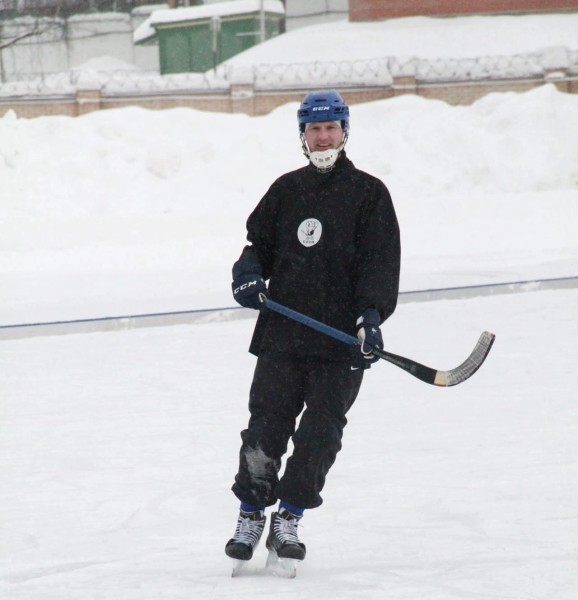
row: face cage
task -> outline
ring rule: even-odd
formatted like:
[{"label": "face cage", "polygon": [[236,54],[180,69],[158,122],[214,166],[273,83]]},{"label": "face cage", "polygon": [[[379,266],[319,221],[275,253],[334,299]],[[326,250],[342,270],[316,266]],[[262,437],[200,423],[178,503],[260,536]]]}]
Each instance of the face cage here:
[{"label": "face cage", "polygon": [[[311,159],[310,158],[311,153],[308,147],[305,137],[304,131],[300,131],[300,139],[302,146],[302,150],[307,159]],[[342,142],[338,148],[337,147],[338,152],[338,156],[344,148],[349,136],[348,130],[344,135]],[[330,170],[333,166],[333,165],[327,169]]]}]

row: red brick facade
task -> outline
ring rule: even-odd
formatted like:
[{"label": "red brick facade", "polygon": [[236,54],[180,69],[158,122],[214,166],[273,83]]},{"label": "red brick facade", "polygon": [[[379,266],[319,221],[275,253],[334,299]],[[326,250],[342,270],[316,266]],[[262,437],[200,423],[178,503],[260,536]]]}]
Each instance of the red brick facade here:
[{"label": "red brick facade", "polygon": [[[243,113],[254,116],[265,115],[285,103],[301,101],[307,90],[286,90],[256,91],[249,85],[241,90],[236,88],[220,93],[184,93],[174,96],[146,94],[129,98],[123,97],[101,96],[98,91],[80,92],[68,99],[58,98],[12,99],[0,97],[0,119],[10,110],[14,110],[19,118],[32,118],[51,115],[80,116],[94,111],[135,106],[155,110],[183,107],[214,112]],[[419,83],[412,76],[395,79],[393,86],[382,86],[344,89],[340,90],[346,101],[351,105],[413,93],[424,98],[441,100],[453,105],[468,105],[489,93],[502,92],[524,92],[549,82],[554,84],[562,92],[578,94],[578,77],[543,78],[449,83],[433,84]]]},{"label": "red brick facade", "polygon": [[551,12],[578,10],[578,0],[349,0],[349,21],[360,21],[375,20],[411,16],[448,16],[476,14]]}]

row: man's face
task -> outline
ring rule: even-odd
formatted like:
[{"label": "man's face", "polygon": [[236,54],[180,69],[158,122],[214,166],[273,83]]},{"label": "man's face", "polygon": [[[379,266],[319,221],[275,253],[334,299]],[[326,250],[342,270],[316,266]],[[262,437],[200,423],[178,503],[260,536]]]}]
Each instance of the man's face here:
[{"label": "man's face", "polygon": [[308,124],[305,130],[305,137],[308,147],[311,152],[322,152],[331,149],[337,149],[343,141],[343,131],[339,123],[331,121],[325,122],[315,122]]}]

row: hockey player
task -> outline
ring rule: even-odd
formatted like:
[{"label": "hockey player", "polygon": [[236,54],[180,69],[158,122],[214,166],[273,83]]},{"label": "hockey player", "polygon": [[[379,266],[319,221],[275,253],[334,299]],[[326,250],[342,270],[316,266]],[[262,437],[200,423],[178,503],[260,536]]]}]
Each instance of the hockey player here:
[{"label": "hockey player", "polygon": [[[378,359],[371,350],[383,347],[380,325],[394,312],[397,302],[400,261],[400,241],[398,223],[389,192],[380,180],[356,168],[343,150],[349,135],[349,108],[337,91],[315,91],[306,95],[298,110],[299,134],[308,165],[277,178],[247,220],[248,242],[234,266],[232,289],[235,300],[242,306],[260,310],[249,351],[258,357],[249,396],[249,423],[243,432],[238,471],[232,489],[241,504],[234,536],[226,544],[226,555],[243,562],[250,559],[266,525],[265,508],[280,503],[277,511],[272,513],[266,544],[269,551],[281,558],[304,560],[306,550],[296,529],[305,510],[320,506],[326,477],[340,449],[347,414],[358,394],[365,369]],[[262,307],[260,293],[359,338],[361,346],[349,347]],[[280,478],[280,468],[291,437],[294,449]]]}]

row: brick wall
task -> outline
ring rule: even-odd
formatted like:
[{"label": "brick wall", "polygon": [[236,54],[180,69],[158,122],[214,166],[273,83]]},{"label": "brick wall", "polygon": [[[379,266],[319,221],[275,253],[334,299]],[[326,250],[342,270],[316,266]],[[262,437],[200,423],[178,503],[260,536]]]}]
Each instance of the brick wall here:
[{"label": "brick wall", "polygon": [[[243,86],[242,91],[234,87],[229,91],[220,93],[184,93],[177,95],[166,94],[162,95],[146,94],[130,97],[101,96],[95,89],[89,93],[77,92],[76,96],[53,98],[18,99],[0,98],[0,118],[10,110],[14,110],[19,118],[31,118],[57,115],[75,117],[94,111],[136,106],[152,110],[160,110],[181,107],[225,113],[243,113],[253,116],[266,115],[279,106],[292,102],[301,102],[306,90],[255,90],[250,86]],[[470,81],[430,83],[416,81],[414,77],[400,77],[395,79],[393,85],[357,88],[340,90],[347,103],[351,105],[408,94],[414,94],[425,98],[441,100],[453,105],[468,105],[489,93],[500,92],[524,92],[549,82],[553,83],[562,92],[578,94],[578,77],[555,75],[527,79]]]},{"label": "brick wall", "polygon": [[465,15],[472,14],[512,13],[571,11],[578,10],[578,0],[349,0],[349,21],[362,21],[420,15],[425,16]]}]

